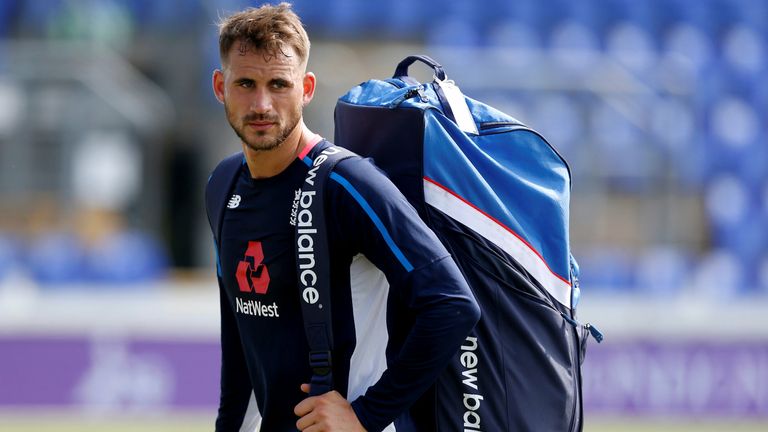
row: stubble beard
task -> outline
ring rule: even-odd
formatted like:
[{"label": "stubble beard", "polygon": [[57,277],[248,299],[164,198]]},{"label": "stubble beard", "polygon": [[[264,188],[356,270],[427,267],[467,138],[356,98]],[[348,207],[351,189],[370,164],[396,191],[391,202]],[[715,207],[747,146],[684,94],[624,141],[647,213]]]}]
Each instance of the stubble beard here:
[{"label": "stubble beard", "polygon": [[[278,148],[287,138],[290,134],[297,126],[301,117],[301,109],[298,109],[293,112],[291,118],[289,118],[290,124],[284,126],[279,122],[279,118],[263,114],[251,114],[244,116],[239,123],[234,115],[225,103],[225,110],[228,121],[233,130],[243,143],[250,149],[254,151],[269,151]],[[271,121],[275,123],[278,128],[277,134],[272,139],[262,140],[249,139],[245,131],[247,123],[252,121]],[[267,131],[255,131],[256,137],[265,137],[269,134]]]}]

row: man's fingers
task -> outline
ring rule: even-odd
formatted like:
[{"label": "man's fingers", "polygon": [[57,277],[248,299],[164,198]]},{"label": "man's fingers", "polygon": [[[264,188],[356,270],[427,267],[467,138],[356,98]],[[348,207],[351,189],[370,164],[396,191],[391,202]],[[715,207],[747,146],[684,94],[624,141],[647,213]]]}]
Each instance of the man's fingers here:
[{"label": "man's fingers", "polygon": [[309,394],[310,390],[310,384],[306,384],[305,382],[305,384],[301,384],[301,391],[307,394]]},{"label": "man's fingers", "polygon": [[294,411],[300,418],[296,424],[297,428],[303,432],[355,431],[365,432],[349,402],[345,399],[336,391],[332,391],[320,396],[310,397],[301,402],[295,407]]},{"label": "man's fingers", "polygon": [[296,423],[296,426],[299,431],[307,431],[311,429],[315,423],[315,416],[311,413],[298,419]]},{"label": "man's fingers", "polygon": [[305,399],[295,406],[294,412],[298,417],[302,417],[310,413],[314,409],[316,402],[316,397],[310,397]]}]

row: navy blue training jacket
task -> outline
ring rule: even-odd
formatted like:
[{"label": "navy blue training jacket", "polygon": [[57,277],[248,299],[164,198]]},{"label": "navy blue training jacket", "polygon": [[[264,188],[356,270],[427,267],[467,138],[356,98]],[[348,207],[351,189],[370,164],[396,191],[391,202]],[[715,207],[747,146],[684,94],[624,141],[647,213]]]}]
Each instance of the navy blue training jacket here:
[{"label": "navy blue training jacket", "polygon": [[[428,408],[420,413],[411,408],[431,386],[480,316],[474,297],[449,253],[393,184],[368,159],[352,158],[338,163],[327,185],[325,200],[331,260],[333,328],[335,345],[333,353],[334,388],[350,401],[360,421],[368,431],[421,431],[431,414],[428,401],[418,401]],[[228,194],[217,250],[220,293],[222,362],[220,406],[215,428],[218,432],[247,430],[293,431],[297,420],[292,410],[305,396],[298,387],[311,378],[297,282],[294,239],[298,193],[314,156],[332,144],[323,140],[279,175],[264,179],[252,179],[244,162],[239,166],[233,186],[229,191],[206,191]]]}]

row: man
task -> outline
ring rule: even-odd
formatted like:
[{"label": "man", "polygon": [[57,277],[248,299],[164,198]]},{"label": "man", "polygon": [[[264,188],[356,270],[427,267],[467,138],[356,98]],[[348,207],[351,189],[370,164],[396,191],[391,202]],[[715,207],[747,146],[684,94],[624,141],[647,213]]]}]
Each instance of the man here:
[{"label": "man", "polygon": [[213,89],[218,100],[223,103],[228,121],[242,143],[243,157],[226,200],[217,249],[221,303],[222,359],[220,404],[216,431],[263,430],[342,431],[419,430],[419,414],[410,409],[434,381],[479,318],[479,308],[450,255],[401,194],[369,161],[358,158],[342,160],[334,170],[335,181],[328,181],[325,196],[332,286],[334,391],[308,397],[310,372],[296,270],[294,227],[291,216],[308,169],[307,162],[332,145],[309,130],[302,120],[302,109],[312,100],[317,78],[306,70],[310,44],[299,19],[286,3],[247,9],[226,18],[220,24],[221,69],[213,73]]}]

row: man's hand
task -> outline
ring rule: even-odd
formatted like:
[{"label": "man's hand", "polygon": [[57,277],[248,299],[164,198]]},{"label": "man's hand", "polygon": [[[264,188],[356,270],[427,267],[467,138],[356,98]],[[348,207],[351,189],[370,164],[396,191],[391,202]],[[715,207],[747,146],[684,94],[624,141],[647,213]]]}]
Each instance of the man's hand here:
[{"label": "man's hand", "polygon": [[[296,424],[298,429],[303,432],[365,432],[349,402],[336,391],[332,391],[322,395],[307,398],[298,404],[294,410],[295,414],[300,417]],[[301,390],[309,394],[310,384],[301,384]]]}]

